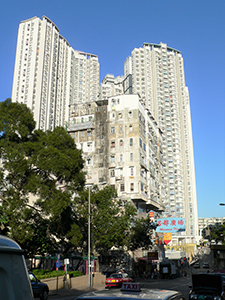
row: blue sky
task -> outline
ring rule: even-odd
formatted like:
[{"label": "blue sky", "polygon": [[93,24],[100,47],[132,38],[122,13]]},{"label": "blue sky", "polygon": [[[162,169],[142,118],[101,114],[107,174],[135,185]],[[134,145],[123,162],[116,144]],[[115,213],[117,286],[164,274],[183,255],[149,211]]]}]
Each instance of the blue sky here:
[{"label": "blue sky", "polygon": [[0,0],[0,16],[1,20],[0,35],[0,102],[11,96],[18,26],[21,21],[36,16],[41,18],[44,14],[53,21],[73,48],[98,55],[100,64],[100,81],[108,73],[116,75],[123,75],[123,65],[126,58],[135,47],[140,47],[144,42],[153,43],[167,43],[170,47],[180,50],[184,58],[186,84],[189,88],[191,108],[195,162],[198,209],[198,217],[225,217],[225,207],[218,206],[220,202],[225,202],[225,0],[113,0],[54,0],[40,0],[36,1],[18,0]]}]

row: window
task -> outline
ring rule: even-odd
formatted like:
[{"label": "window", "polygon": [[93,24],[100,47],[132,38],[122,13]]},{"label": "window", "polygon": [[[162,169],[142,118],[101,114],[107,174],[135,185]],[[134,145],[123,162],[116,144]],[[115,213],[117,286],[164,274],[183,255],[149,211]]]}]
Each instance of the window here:
[{"label": "window", "polygon": [[122,118],[123,116],[121,112],[119,114],[119,118]]},{"label": "window", "polygon": [[133,153],[130,153],[130,161],[133,161]]},{"label": "window", "polygon": [[115,157],[116,156],[112,155],[110,157],[110,162],[115,162]]},{"label": "window", "polygon": [[111,134],[115,134],[115,127],[111,127]]},{"label": "window", "polygon": [[128,114],[129,117],[132,117],[132,111],[129,111]]},{"label": "window", "polygon": [[123,127],[121,125],[119,128],[119,132],[122,133],[123,131]]},{"label": "window", "polygon": [[125,187],[124,183],[121,183],[120,186],[120,191],[123,192],[125,191]]},{"label": "window", "polygon": [[123,154],[120,154],[120,162],[124,161],[123,160]]},{"label": "window", "polygon": [[91,151],[92,149],[92,143],[87,143],[87,147],[88,151]]},{"label": "window", "polygon": [[130,138],[130,146],[133,146],[133,138]]},{"label": "window", "polygon": [[129,127],[129,131],[132,132],[133,130],[133,126],[131,124]]},{"label": "window", "polygon": [[111,169],[110,174],[111,177],[115,177],[115,169]]},{"label": "window", "polygon": [[142,146],[142,141],[143,140],[139,139],[140,145],[141,148]]},{"label": "window", "polygon": [[88,132],[87,130],[88,136],[92,136],[92,130],[88,130]]},{"label": "window", "polygon": [[123,140],[121,138],[120,142],[120,146],[123,146]]},{"label": "window", "polygon": [[104,151],[103,147],[102,149],[101,147],[99,150],[99,153],[103,153]]},{"label": "window", "polygon": [[115,148],[115,141],[111,141],[111,148]]},{"label": "window", "polygon": [[81,137],[85,136],[84,135],[82,130],[81,133]]},{"label": "window", "polygon": [[130,183],[130,191],[134,191],[134,183]]}]

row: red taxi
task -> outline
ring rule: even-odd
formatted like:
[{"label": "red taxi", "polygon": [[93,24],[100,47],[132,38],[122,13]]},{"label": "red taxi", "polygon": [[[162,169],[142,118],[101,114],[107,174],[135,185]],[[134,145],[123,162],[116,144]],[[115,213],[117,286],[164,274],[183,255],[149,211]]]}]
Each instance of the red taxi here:
[{"label": "red taxi", "polygon": [[124,281],[125,282],[131,282],[133,281],[132,278],[131,279],[127,273],[112,273],[106,280],[106,287],[121,287]]}]

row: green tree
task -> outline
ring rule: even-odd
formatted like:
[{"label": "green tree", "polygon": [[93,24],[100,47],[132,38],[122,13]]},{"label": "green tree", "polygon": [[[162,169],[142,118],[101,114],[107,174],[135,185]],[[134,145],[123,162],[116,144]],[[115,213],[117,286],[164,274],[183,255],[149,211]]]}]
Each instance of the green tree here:
[{"label": "green tree", "polygon": [[44,132],[40,130],[35,130],[35,123],[32,113],[26,105],[11,102],[10,98],[0,104],[0,156],[2,164],[0,166],[0,179],[1,223],[0,232],[7,234],[16,240],[23,246],[29,250],[30,254],[47,252],[58,251],[57,247],[64,249],[70,245],[78,244],[82,234],[77,226],[75,229],[72,207],[74,194],[82,190],[85,183],[85,173],[82,171],[84,162],[81,155],[81,151],[77,149],[72,138],[68,134],[65,129],[61,127],[57,127],[52,131]]},{"label": "green tree", "polygon": [[[113,246],[118,247],[129,246],[130,229],[136,213],[136,208],[131,204],[127,203],[122,206],[122,201],[118,199],[116,191],[113,187],[105,186],[103,189],[99,190],[97,186],[92,186],[91,191],[90,203],[91,209],[91,244],[93,253],[102,253],[108,250]],[[88,188],[81,192],[74,200],[75,209],[77,213],[77,220],[82,232],[84,244],[87,240],[88,226],[88,203],[89,191]]]},{"label": "green tree", "polygon": [[215,227],[216,226],[211,226],[210,229],[211,240],[215,240],[217,244],[220,241],[222,241],[223,245],[225,245],[225,239],[224,241],[225,233],[225,224],[220,224],[222,225],[219,225]]},{"label": "green tree", "polygon": [[134,224],[131,229],[130,242],[130,250],[133,251],[139,248],[142,248],[147,250],[150,249],[150,248],[152,244],[151,237],[151,233],[152,229],[156,229],[156,225],[151,223],[149,217],[148,218],[144,218],[138,219],[135,220]]}]

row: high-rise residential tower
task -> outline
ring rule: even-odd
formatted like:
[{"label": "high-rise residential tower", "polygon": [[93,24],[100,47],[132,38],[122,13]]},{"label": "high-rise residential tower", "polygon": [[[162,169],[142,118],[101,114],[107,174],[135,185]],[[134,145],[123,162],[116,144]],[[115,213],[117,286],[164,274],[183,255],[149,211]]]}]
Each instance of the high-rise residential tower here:
[{"label": "high-rise residential tower", "polygon": [[132,51],[131,56],[126,59],[124,66],[124,70],[125,84],[127,93],[138,94],[143,100],[146,106],[152,113],[163,133],[163,146],[165,158],[165,176],[167,183],[167,197],[164,204],[166,209],[163,216],[184,217],[186,222],[186,231],[182,233],[177,233],[177,242],[183,239],[187,242],[195,242],[198,238],[198,220],[195,175],[192,135],[191,119],[189,97],[188,89],[185,84],[184,69],[183,58],[180,51],[169,47],[165,44],[161,43],[159,45],[155,44],[144,43],[142,47],[136,48]]},{"label": "high-rise residential tower", "polygon": [[26,104],[31,110],[37,123],[35,127],[45,130],[52,130],[56,126],[66,126],[69,116],[70,104],[97,100],[99,81],[99,68],[98,57],[95,55],[74,50],[65,39],[61,36],[58,27],[48,18],[44,15],[42,21],[38,16],[21,22],[19,26],[15,64],[12,94],[12,101]]}]

